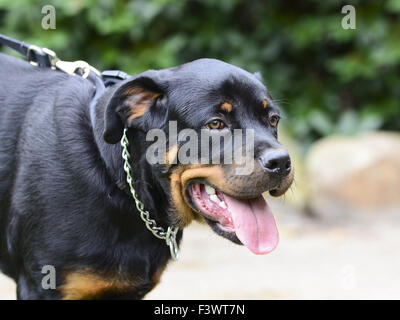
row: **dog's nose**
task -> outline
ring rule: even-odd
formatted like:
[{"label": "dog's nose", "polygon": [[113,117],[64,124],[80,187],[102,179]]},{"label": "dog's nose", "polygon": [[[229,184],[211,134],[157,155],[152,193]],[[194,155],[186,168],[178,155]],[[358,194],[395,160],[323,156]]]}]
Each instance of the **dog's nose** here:
[{"label": "dog's nose", "polygon": [[270,174],[277,176],[284,177],[288,175],[291,170],[291,161],[289,155],[287,151],[283,149],[277,149],[275,150],[270,150],[266,151],[259,157],[259,161],[263,169]]}]

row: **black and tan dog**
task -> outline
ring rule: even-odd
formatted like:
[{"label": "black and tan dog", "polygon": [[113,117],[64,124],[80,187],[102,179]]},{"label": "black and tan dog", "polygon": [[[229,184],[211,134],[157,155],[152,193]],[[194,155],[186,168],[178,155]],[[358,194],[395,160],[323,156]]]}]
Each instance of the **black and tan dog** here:
[{"label": "black and tan dog", "polygon": [[[117,182],[125,181],[120,141],[124,128],[128,128],[135,191],[154,221],[165,229],[169,226],[179,226],[178,243],[182,236],[182,229],[196,218],[206,221],[216,233],[237,243],[241,243],[257,254],[268,253],[277,246],[278,236],[273,217],[261,194],[268,191],[275,196],[283,194],[291,185],[293,174],[288,153],[277,141],[278,110],[260,77],[218,60],[202,59],[170,69],[148,71],[108,88],[98,101],[92,114],[89,108],[95,90],[89,81],[52,70],[39,69],[17,59],[0,55],[0,269],[17,282],[17,297],[23,299],[114,299],[141,298],[155,286],[170,258],[170,252],[167,244],[149,232],[140,218],[131,195],[117,186]],[[146,141],[146,132],[157,127],[167,133],[169,121],[176,121],[178,131],[187,128],[207,131],[211,134],[250,128],[254,130],[254,169],[249,175],[235,175],[234,164],[182,164],[178,161],[150,165],[145,156],[151,142]],[[54,266],[57,273],[55,291],[42,288],[42,268],[46,265]],[[176,159],[180,146],[179,142],[167,150],[167,160]]]}]

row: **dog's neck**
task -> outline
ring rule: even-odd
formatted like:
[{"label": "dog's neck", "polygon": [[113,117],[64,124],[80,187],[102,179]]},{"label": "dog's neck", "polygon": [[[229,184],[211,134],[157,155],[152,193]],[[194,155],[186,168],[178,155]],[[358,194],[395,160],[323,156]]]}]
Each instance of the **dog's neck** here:
[{"label": "dog's neck", "polygon": [[[94,139],[101,157],[105,166],[106,171],[111,179],[110,183],[112,188],[121,194],[121,196],[132,204],[135,203],[130,193],[128,185],[126,182],[126,174],[124,170],[124,161],[122,158],[122,148],[120,143],[114,144],[109,144],[105,142],[103,138],[104,126],[104,115],[106,107],[113,90],[107,89],[104,93],[96,102],[92,107],[92,111],[88,110],[88,116],[95,119],[90,118],[90,123],[94,125],[93,130]],[[166,227],[170,224],[168,210],[168,202],[163,205],[160,202],[160,190],[165,193],[162,187],[156,184],[155,180],[150,181],[151,175],[146,173],[151,172],[151,167],[146,161],[142,161],[142,155],[137,152],[131,155],[132,176],[136,190],[140,199],[144,204],[146,210],[150,212],[152,217],[159,224]],[[130,137],[130,144],[135,144],[134,137]],[[134,214],[139,214],[134,207]],[[167,199],[167,197],[164,193],[164,198]],[[158,192],[151,191],[157,189]]]}]

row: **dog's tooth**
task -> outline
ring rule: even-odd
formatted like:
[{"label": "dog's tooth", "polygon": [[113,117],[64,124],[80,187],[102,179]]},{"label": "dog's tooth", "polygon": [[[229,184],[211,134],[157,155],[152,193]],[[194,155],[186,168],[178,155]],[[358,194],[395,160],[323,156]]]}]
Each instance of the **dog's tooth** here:
[{"label": "dog's tooth", "polygon": [[225,203],[226,202],[220,201],[219,203],[219,207],[220,206],[225,209],[227,209],[227,207]]},{"label": "dog's tooth", "polygon": [[215,193],[216,193],[214,188],[208,185],[205,185],[205,190],[207,194],[211,195],[215,195]]},{"label": "dog's tooth", "polygon": [[209,196],[210,200],[218,204],[219,202],[219,201],[218,197],[214,194],[215,195],[211,195]]}]

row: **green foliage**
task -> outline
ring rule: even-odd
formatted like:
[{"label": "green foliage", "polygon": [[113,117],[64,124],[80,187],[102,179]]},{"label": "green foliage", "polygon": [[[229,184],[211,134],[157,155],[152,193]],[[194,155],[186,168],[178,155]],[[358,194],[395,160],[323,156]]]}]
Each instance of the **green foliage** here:
[{"label": "green foliage", "polygon": [[[65,60],[85,60],[100,69],[118,68],[132,74],[151,68],[165,68],[203,57],[213,57],[235,64],[252,72],[261,71],[273,97],[280,103],[285,115],[283,121],[292,133],[306,144],[321,136],[337,133],[352,133],[379,128],[393,130],[400,130],[400,0],[366,0],[360,1],[308,0],[302,1],[188,0],[136,0],[132,1],[90,0],[51,1],[9,0],[0,0],[0,32],[16,37],[30,43],[48,47],[56,51]],[[56,30],[42,30],[41,25],[41,7],[50,3],[56,8],[57,18]],[[357,13],[356,30],[344,30],[341,25],[342,18],[341,7],[347,4],[354,5]]]}]

